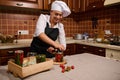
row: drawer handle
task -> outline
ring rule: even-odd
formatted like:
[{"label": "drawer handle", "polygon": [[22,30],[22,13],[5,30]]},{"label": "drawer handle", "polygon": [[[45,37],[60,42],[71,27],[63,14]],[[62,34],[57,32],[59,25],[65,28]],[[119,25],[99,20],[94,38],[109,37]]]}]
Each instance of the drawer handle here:
[{"label": "drawer handle", "polygon": [[112,53],[110,54],[110,58],[113,58],[114,57]]},{"label": "drawer handle", "polygon": [[69,49],[65,50],[67,51],[71,50]]},{"label": "drawer handle", "polygon": [[86,47],[82,47],[85,49],[86,49]]},{"label": "drawer handle", "polygon": [[9,51],[6,53],[10,54],[14,54],[14,51]]},{"label": "drawer handle", "polygon": [[19,6],[23,6],[23,4],[22,3],[18,3],[15,5]]},{"label": "drawer handle", "polygon": [[104,50],[99,50],[99,52],[102,52]]}]

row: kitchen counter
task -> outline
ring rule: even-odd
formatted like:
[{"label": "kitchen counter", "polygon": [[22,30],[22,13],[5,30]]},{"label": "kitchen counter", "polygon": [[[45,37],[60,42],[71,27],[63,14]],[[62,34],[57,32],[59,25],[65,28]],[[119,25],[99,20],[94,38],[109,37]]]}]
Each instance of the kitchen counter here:
[{"label": "kitchen counter", "polygon": [[23,40],[18,40],[18,43],[13,42],[15,43],[0,43],[0,49],[4,49],[15,48],[19,48],[26,47],[30,47],[30,42],[31,44],[32,39],[21,39]]},{"label": "kitchen counter", "polygon": [[[65,56],[64,59],[66,59],[67,63],[66,65],[65,63],[65,66],[69,66],[73,65],[76,67],[68,72],[67,72],[62,73],[61,71],[61,67],[60,69],[59,65],[54,65],[52,69],[49,70],[44,72],[38,73],[34,75],[24,78],[24,80],[77,80],[75,79],[84,80],[120,80],[120,62],[118,61],[113,60],[103,57],[91,54],[85,53],[81,54],[78,54],[69,56]],[[7,66],[0,66],[0,80],[21,80],[20,78],[14,77],[11,73],[7,73]]]},{"label": "kitchen counter", "polygon": [[[74,43],[79,44],[83,44],[93,46],[105,48],[117,50],[120,50],[120,46],[118,46],[107,44],[94,42],[82,40],[77,40],[70,38],[66,38],[66,43],[69,44]],[[33,39],[25,39],[21,40],[18,40],[18,43],[0,43],[0,49],[4,49],[13,48],[18,48],[25,47],[29,47],[32,40]]]}]

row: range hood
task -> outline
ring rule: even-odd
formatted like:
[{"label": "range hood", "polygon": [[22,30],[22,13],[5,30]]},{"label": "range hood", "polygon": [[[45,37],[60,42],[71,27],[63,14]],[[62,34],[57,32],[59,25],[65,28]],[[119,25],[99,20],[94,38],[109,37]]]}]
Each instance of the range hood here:
[{"label": "range hood", "polygon": [[112,5],[120,3],[120,0],[105,0],[104,5],[105,6]]}]

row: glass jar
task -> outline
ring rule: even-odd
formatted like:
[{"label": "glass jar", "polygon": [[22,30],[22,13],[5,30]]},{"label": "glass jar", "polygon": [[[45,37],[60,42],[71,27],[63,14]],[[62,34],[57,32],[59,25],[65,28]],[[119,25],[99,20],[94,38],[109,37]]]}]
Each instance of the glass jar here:
[{"label": "glass jar", "polygon": [[55,55],[55,62],[63,62],[63,52],[57,52]]},{"label": "glass jar", "polygon": [[24,55],[24,51],[22,50],[16,50],[15,53],[15,63],[21,66],[22,66],[23,62]]},{"label": "glass jar", "polygon": [[44,54],[40,54],[36,55],[37,64],[38,63],[46,61],[46,55]]}]

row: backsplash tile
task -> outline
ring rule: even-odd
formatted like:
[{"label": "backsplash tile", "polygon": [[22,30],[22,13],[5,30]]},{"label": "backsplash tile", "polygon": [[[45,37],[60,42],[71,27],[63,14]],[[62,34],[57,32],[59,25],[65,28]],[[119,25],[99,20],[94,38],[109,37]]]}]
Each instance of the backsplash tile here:
[{"label": "backsplash tile", "polygon": [[[95,31],[104,30],[111,30],[112,33],[116,35],[120,35],[120,9],[116,8],[112,7],[114,8],[110,8],[97,11],[90,11],[85,13],[73,14],[72,14],[68,17],[63,19],[63,22],[66,34],[66,37],[72,37],[74,34],[78,33],[82,33],[86,32],[91,34],[92,33]],[[12,35],[17,34],[17,31],[20,30],[29,30],[29,35],[22,35],[21,34],[20,39],[31,39],[33,36],[37,20],[40,14],[40,12],[27,11],[11,10],[13,9],[8,10],[6,9],[4,10],[0,10],[0,32],[4,34],[8,34]],[[97,29],[92,29],[92,23],[91,18],[93,17],[97,17],[98,19],[98,24],[96,25]]]}]

